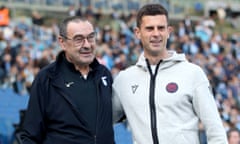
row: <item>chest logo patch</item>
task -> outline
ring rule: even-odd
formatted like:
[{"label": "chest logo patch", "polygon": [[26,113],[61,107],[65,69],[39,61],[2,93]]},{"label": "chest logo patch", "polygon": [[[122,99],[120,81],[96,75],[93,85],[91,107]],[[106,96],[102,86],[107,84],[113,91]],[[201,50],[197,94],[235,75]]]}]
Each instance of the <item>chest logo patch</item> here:
[{"label": "chest logo patch", "polygon": [[138,87],[138,85],[133,85],[132,88],[133,95],[135,93]]},{"label": "chest logo patch", "polygon": [[101,79],[103,84],[105,85],[103,86],[107,86],[107,80],[106,82],[107,77],[105,76],[104,75]]},{"label": "chest logo patch", "polygon": [[68,82],[64,84],[66,85],[65,86],[69,88],[70,87],[72,87],[70,86],[74,84],[74,82]]},{"label": "chest logo patch", "polygon": [[171,82],[167,84],[166,88],[167,92],[171,93],[175,93],[178,89],[178,86],[175,82]]}]

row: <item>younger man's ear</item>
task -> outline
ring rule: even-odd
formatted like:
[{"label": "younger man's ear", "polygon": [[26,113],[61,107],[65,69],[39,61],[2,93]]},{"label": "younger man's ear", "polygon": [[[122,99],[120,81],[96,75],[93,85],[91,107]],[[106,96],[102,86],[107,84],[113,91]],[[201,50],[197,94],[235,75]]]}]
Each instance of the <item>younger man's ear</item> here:
[{"label": "younger man's ear", "polygon": [[170,26],[168,26],[168,30],[169,34],[173,32],[174,32],[174,27]]}]

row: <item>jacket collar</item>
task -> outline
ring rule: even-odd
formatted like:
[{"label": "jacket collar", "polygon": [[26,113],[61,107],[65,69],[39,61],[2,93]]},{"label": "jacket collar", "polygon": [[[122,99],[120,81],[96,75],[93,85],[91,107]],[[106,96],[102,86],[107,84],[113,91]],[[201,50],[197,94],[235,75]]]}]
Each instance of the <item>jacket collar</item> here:
[{"label": "jacket collar", "polygon": [[[48,77],[53,80],[52,81],[55,86],[60,86],[61,82],[62,84],[63,79],[61,74],[60,67],[62,64],[63,63],[64,51],[61,51],[58,55],[55,62],[50,67],[48,71]],[[100,67],[100,63],[98,62],[96,58],[95,57],[93,61],[90,65],[91,68],[95,73],[100,74],[96,71],[99,71]]]},{"label": "jacket collar", "polygon": [[[184,54],[179,54],[174,51],[170,50],[169,49],[168,53],[171,53],[171,57],[164,59],[163,59],[161,64],[160,65],[159,69],[162,69],[170,67],[175,64],[179,62],[186,61],[187,61]],[[136,64],[136,66],[141,68],[145,71],[149,70],[148,69],[147,67],[146,58],[144,56],[144,52],[142,52]]]}]

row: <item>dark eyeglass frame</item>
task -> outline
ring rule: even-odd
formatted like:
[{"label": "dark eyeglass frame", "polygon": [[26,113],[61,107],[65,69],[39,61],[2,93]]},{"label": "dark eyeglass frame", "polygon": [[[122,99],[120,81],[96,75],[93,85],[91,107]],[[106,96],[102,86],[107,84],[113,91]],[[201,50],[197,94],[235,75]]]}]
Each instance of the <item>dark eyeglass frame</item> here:
[{"label": "dark eyeglass frame", "polygon": [[71,40],[75,46],[82,46],[84,44],[85,40],[85,39],[90,43],[96,42],[95,41],[96,36],[96,32],[93,32],[91,33],[86,36],[80,35],[76,35],[72,38],[70,38],[65,35],[59,35],[62,37],[67,40]]}]

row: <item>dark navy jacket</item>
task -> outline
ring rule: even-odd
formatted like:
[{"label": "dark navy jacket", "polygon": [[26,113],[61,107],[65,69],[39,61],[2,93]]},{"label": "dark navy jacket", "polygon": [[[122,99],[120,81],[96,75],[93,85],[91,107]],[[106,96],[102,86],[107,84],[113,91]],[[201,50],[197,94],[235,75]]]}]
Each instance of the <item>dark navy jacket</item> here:
[{"label": "dark navy jacket", "polygon": [[59,56],[56,61],[42,69],[38,74],[35,79],[32,86],[31,90],[31,94],[29,102],[28,109],[25,116],[24,124],[24,128],[21,135],[21,139],[24,144],[40,143],[47,144],[114,144],[114,137],[112,121],[112,104],[111,100],[112,88],[112,80],[111,73],[95,59],[91,66],[96,72],[95,80],[97,88],[97,111],[96,130],[94,133],[91,131],[82,117],[73,100],[69,96],[66,85],[64,85],[64,81],[59,70],[59,66],[63,62]]}]

